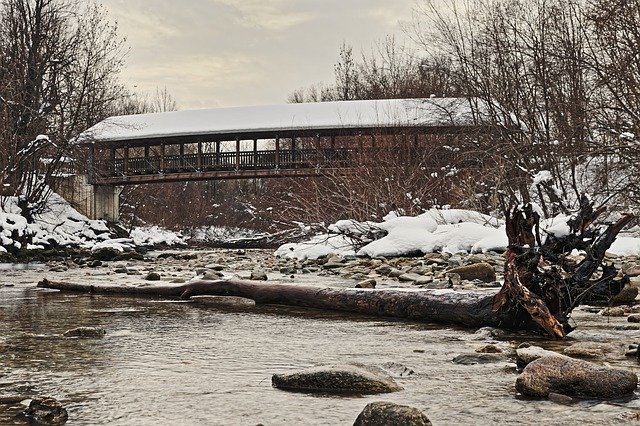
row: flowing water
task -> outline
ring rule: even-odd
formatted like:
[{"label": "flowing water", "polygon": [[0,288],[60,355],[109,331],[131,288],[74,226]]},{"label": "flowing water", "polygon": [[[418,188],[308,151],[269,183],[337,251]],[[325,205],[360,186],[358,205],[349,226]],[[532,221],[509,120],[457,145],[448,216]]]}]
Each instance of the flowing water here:
[{"label": "flowing water", "polygon": [[[638,398],[618,401],[583,401],[570,405],[518,397],[513,389],[517,373],[511,361],[469,366],[451,363],[453,357],[493,341],[488,333],[408,322],[277,307],[222,306],[204,301],[180,302],[148,298],[79,295],[36,289],[31,281],[14,270],[14,287],[0,288],[0,395],[53,396],[69,409],[69,424],[160,425],[350,425],[368,402],[382,400],[415,406],[425,411],[434,424],[597,424],[629,421],[640,413]],[[405,390],[390,395],[340,397],[286,392],[271,387],[271,375],[310,366],[345,362],[358,362],[387,368]],[[576,339],[623,342],[640,341],[640,330],[615,330],[624,319],[606,319],[584,311],[577,316],[580,328]],[[80,326],[97,326],[108,330],[104,339],[72,339],[60,337],[64,331]],[[0,424],[26,424],[19,416],[25,405],[0,405]],[[532,336],[504,335],[496,343],[507,350]],[[619,358],[610,364],[637,371],[637,361]],[[537,341],[542,346],[559,348],[571,342]],[[407,366],[414,374],[401,374]]]}]

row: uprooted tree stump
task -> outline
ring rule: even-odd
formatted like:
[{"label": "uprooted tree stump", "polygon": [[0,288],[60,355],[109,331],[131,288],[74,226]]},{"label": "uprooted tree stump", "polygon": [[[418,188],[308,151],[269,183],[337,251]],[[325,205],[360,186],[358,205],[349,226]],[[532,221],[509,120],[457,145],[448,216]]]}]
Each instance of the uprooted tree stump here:
[{"label": "uprooted tree stump", "polygon": [[[451,290],[392,290],[323,288],[290,284],[278,284],[231,279],[227,280],[197,280],[178,286],[147,286],[141,287],[96,285],[41,281],[37,286],[45,288],[101,294],[139,295],[188,298],[195,296],[234,296],[252,299],[258,304],[273,304],[322,309],[460,325],[471,327],[491,326],[514,330],[545,331],[552,336],[562,338],[572,330],[569,321],[572,310],[585,300],[601,299],[606,301],[620,292],[629,278],[616,279],[617,271],[612,265],[603,264],[604,255],[622,228],[633,219],[633,215],[627,215],[605,228],[593,226],[594,221],[605,209],[595,209],[587,197],[583,197],[580,210],[569,222],[570,232],[565,236],[548,235],[544,243],[541,242],[539,225],[540,217],[531,205],[513,209],[507,213],[507,231],[509,246],[505,256],[505,281],[501,290],[495,295],[456,292]],[[567,256],[575,249],[583,251],[586,257],[578,263],[572,263]]]}]

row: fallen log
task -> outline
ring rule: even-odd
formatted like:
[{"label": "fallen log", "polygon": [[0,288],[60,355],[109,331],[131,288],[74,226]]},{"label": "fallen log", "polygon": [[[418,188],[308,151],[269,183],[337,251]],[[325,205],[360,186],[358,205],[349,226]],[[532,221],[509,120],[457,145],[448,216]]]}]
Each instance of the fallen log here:
[{"label": "fallen log", "polygon": [[254,300],[258,304],[266,304],[313,308],[378,316],[410,319],[428,322],[462,325],[468,327],[478,327],[489,326],[513,329],[535,329],[535,324],[531,321],[522,321],[514,322],[511,311],[504,314],[493,312],[492,307],[494,294],[468,293],[457,292],[450,290],[425,290],[333,288],[326,288],[304,285],[267,283],[235,279],[221,280],[199,280],[176,286],[148,286],[140,287],[80,284],[64,282],[55,282],[44,279],[38,283],[38,287],[66,291],[81,292],[93,294],[105,294],[173,297],[187,299],[196,296],[235,296]]}]

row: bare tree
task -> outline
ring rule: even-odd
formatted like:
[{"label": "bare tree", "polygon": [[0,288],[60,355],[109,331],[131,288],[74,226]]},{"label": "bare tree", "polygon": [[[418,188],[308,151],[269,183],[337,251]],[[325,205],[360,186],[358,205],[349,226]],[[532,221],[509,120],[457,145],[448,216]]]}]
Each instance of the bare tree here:
[{"label": "bare tree", "polygon": [[[125,93],[117,78],[123,59],[123,40],[118,38],[115,27],[104,18],[105,12],[101,6],[73,0],[3,0],[0,4],[0,115],[5,119],[0,129],[0,148],[4,157],[0,160],[0,170],[5,194],[24,196],[28,204],[34,207],[46,197],[51,180],[63,162],[76,157],[71,140],[82,131],[109,115],[114,102]],[[42,157],[49,158],[45,163],[39,161]]]}]

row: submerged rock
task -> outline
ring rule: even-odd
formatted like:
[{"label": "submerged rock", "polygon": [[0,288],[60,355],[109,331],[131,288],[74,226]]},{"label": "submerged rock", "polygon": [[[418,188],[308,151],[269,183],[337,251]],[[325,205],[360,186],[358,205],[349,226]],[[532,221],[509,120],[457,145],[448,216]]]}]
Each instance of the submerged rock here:
[{"label": "submerged rock", "polygon": [[471,281],[477,279],[486,282],[492,282],[496,281],[496,274],[493,266],[485,262],[457,267],[455,267],[446,271],[447,274],[458,274],[462,280],[469,280]]},{"label": "submerged rock", "polygon": [[53,398],[47,397],[36,398],[31,401],[29,406],[24,413],[26,417],[27,417],[37,424],[56,425],[64,424],[68,419],[68,413],[61,403]]},{"label": "submerged rock", "polygon": [[525,396],[546,397],[551,393],[557,393],[572,397],[606,399],[619,397],[633,393],[637,386],[638,379],[635,373],[625,370],[602,367],[589,362],[565,357],[550,356],[552,357],[544,357],[530,363],[516,379],[516,390]]},{"label": "submerged rock", "polygon": [[374,402],[367,405],[359,415],[354,423],[354,426],[386,426],[390,425],[399,426],[429,426],[432,424],[425,414],[416,408],[408,406],[395,404],[390,402]]},{"label": "submerged rock", "polygon": [[337,365],[323,366],[306,369],[299,372],[284,374],[273,374],[272,379],[272,385],[277,388],[285,390],[311,392],[344,393],[373,394],[394,392],[403,389],[391,377],[378,368],[361,365]]},{"label": "submerged rock", "polygon": [[469,365],[482,364],[493,363],[503,361],[507,358],[503,355],[498,353],[481,353],[475,352],[473,353],[468,353],[457,355],[453,360],[454,364]]},{"label": "submerged rock", "polygon": [[596,359],[599,358],[616,357],[622,355],[622,348],[619,346],[611,343],[589,342],[578,342],[564,349],[563,353],[568,356],[580,358]]},{"label": "submerged rock", "polygon": [[76,327],[78,328],[71,329],[63,333],[63,336],[69,338],[102,338],[107,333],[104,329],[97,327]]}]

